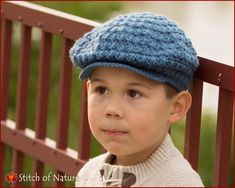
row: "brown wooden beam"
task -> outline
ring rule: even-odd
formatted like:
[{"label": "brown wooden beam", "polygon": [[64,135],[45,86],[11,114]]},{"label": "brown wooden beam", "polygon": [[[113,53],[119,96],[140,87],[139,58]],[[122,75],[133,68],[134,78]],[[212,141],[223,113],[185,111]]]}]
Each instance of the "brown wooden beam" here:
[{"label": "brown wooden beam", "polygon": [[85,163],[85,161],[78,159],[76,155],[69,154],[69,150],[63,150],[55,148],[55,142],[49,139],[45,140],[45,141],[35,138],[35,134],[32,130],[27,128],[24,130],[19,130],[15,129],[15,123],[11,121],[7,121],[3,124],[2,122],[1,138],[3,143],[9,145],[15,149],[24,153],[25,154],[30,156],[61,171],[69,175],[76,176],[78,172]]}]

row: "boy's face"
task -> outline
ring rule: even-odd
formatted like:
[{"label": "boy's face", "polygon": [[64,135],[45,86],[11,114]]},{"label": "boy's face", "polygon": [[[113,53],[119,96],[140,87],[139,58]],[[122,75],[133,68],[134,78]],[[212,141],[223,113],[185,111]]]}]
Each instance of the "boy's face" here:
[{"label": "boy's face", "polygon": [[91,130],[93,134],[106,150],[113,154],[115,154],[122,165],[130,165],[144,161],[157,147],[164,139],[169,129],[169,116],[172,108],[171,99],[167,99],[165,93],[164,86],[135,73],[121,68],[115,68],[101,67],[92,72],[91,78],[88,82],[88,117]]}]

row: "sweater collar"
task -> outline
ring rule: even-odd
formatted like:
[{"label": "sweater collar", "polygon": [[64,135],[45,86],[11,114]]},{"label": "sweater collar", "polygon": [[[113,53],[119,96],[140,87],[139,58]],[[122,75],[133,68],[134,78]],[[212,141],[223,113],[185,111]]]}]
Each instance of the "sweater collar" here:
[{"label": "sweater collar", "polygon": [[179,155],[179,152],[175,147],[169,135],[170,134],[167,134],[164,140],[158,147],[150,156],[147,160],[142,163],[130,166],[112,165],[111,162],[115,157],[114,155],[108,152],[106,154],[100,168],[101,176],[103,180],[102,181],[105,186],[112,186],[112,180],[114,180],[120,183],[115,183],[115,185],[130,186],[136,184],[140,185],[142,181],[142,184],[159,171],[164,164],[173,158],[177,155]]}]

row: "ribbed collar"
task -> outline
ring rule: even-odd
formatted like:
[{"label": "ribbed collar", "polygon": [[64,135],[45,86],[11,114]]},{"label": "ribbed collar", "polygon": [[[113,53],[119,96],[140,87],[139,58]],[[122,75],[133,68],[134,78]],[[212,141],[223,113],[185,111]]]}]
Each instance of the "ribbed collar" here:
[{"label": "ribbed collar", "polygon": [[169,135],[170,134],[167,134],[165,139],[164,140],[159,146],[150,156],[145,162],[137,164],[138,165],[128,166],[113,165],[109,163],[115,156],[107,152],[103,162],[100,169],[102,172],[106,180],[107,179],[111,177],[107,177],[112,174],[112,179],[123,179],[124,172],[125,173],[131,173],[135,175],[136,177],[136,181],[135,185],[140,185],[149,179],[160,170],[163,165],[167,163],[167,161],[168,161],[180,155],[181,157],[181,154],[175,147]]}]

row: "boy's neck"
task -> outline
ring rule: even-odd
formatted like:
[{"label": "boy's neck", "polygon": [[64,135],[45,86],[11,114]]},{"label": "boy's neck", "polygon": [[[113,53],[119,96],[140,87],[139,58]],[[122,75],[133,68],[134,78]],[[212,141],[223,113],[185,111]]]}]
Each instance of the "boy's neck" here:
[{"label": "boy's neck", "polygon": [[160,144],[154,145],[148,148],[143,151],[138,152],[133,154],[127,155],[116,156],[111,160],[110,164],[117,165],[126,166],[130,166],[135,165],[141,163],[142,163],[147,160],[150,156],[157,148]]}]

